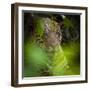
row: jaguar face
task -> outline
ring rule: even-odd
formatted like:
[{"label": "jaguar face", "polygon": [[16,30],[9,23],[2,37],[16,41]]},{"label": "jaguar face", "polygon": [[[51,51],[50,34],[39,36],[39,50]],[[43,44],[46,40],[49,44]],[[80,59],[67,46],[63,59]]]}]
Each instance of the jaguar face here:
[{"label": "jaguar face", "polygon": [[53,21],[50,19],[45,19],[45,26],[44,24],[45,32],[45,36],[44,34],[45,38],[44,37],[47,48],[48,47],[56,47],[56,46],[61,44],[62,36],[61,29],[60,28],[60,24],[55,21]]}]

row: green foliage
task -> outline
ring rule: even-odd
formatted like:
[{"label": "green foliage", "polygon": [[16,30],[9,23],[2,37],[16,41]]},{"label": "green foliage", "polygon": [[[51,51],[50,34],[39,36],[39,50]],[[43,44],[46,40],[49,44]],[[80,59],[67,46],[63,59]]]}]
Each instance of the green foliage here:
[{"label": "green foliage", "polygon": [[64,75],[66,71],[66,68],[65,68],[67,65],[67,61],[65,56],[62,50],[61,46],[60,46],[56,48],[58,49],[57,50],[53,56],[52,60],[53,58],[52,67],[52,74],[55,75]]},{"label": "green foliage", "polygon": [[65,18],[63,24],[64,22],[64,28],[69,29],[70,28],[74,28],[74,24],[73,24],[72,20],[70,20],[67,18]]},{"label": "green foliage", "polygon": [[43,20],[42,19],[38,17],[35,21],[36,21],[36,25],[35,28],[36,34],[40,36],[41,37],[42,36],[44,32],[43,25]]},{"label": "green foliage", "polygon": [[25,67],[26,67],[24,71],[25,71],[25,77],[27,73],[27,76],[29,74],[31,76],[38,76],[39,73],[40,75],[41,70],[47,67],[48,61],[48,57],[46,53],[45,53],[43,49],[41,49],[34,41],[33,43],[27,42],[25,45],[24,51],[24,55],[25,59],[24,57],[25,61],[24,59],[25,63]]},{"label": "green foliage", "polygon": [[46,67],[46,71],[48,70],[50,75],[56,76],[65,75],[76,75],[80,74],[79,57],[79,53],[78,55],[80,48],[79,43],[77,42],[72,42],[68,44],[67,44],[62,47],[60,46],[56,48],[55,52],[52,57],[53,58],[48,59],[50,58],[48,57],[46,52],[44,52],[46,51],[42,49],[35,43],[29,43],[25,44],[25,69],[24,75],[27,76],[41,76],[42,74],[42,69],[45,69]]},{"label": "green foliage", "polygon": [[79,57],[78,53],[79,55],[80,46],[79,48],[79,43],[77,42],[78,43],[74,42],[70,42],[72,43],[67,44],[64,46],[63,47],[59,46],[57,51],[55,53],[52,58],[53,59],[52,66],[52,70],[51,68],[53,75],[76,75],[80,74],[79,58]]},{"label": "green foliage", "polygon": [[65,55],[68,61],[68,63],[71,69],[73,74],[80,74],[80,45],[79,41],[74,41],[72,42],[71,42],[66,45],[65,45],[62,47]]}]

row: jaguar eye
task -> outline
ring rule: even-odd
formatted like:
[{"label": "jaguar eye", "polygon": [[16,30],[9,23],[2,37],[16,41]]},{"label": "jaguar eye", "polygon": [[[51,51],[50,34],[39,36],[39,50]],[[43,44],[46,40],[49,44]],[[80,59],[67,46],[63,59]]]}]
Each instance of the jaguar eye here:
[{"label": "jaguar eye", "polygon": [[60,36],[60,32],[56,32],[56,35]]},{"label": "jaguar eye", "polygon": [[46,39],[48,36],[48,35],[45,31],[44,35]]}]

